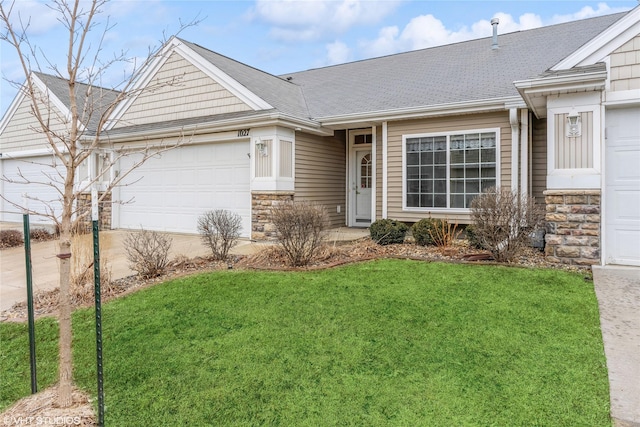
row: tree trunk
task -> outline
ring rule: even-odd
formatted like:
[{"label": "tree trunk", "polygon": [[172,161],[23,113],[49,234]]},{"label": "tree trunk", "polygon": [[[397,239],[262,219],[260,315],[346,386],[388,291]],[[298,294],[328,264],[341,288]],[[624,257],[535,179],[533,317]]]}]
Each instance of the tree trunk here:
[{"label": "tree trunk", "polygon": [[71,406],[72,402],[72,332],[71,311],[70,288],[70,268],[71,246],[69,237],[63,234],[59,243],[59,253],[58,253],[60,272],[59,313],[59,330],[60,334],[59,339],[59,382],[58,401],[59,407],[64,408]]}]

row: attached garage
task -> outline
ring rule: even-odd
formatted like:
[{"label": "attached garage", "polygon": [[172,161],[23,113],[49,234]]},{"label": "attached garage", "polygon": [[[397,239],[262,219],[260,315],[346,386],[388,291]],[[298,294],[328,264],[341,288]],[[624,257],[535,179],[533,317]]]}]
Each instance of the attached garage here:
[{"label": "attached garage", "polygon": [[[23,195],[27,195],[27,203],[30,210],[37,212],[52,212],[59,216],[60,212],[60,195],[55,188],[63,188],[62,179],[58,174],[63,174],[63,168],[58,160],[52,155],[28,157],[12,158],[5,154],[0,161],[0,176],[4,177],[0,182],[0,189],[3,196],[0,200],[0,221],[7,222],[22,222],[23,213],[16,205],[23,206],[25,199]],[[35,224],[51,224],[52,222],[49,218],[36,215],[32,215],[30,221]],[[26,179],[29,183],[24,183]]]},{"label": "attached garage", "polygon": [[636,266],[640,266],[640,111],[640,107],[607,110],[606,119],[605,185],[603,209],[604,263]]},{"label": "attached garage", "polygon": [[[124,203],[113,207],[114,223],[115,228],[138,229],[143,228],[151,230],[172,232],[197,233],[197,221],[199,216],[208,210],[223,209],[238,213],[242,218],[242,236],[249,237],[251,233],[251,209],[249,141],[242,141],[183,146],[163,153],[147,161],[128,175],[126,182],[130,184],[118,188],[114,194],[114,199]],[[130,169],[139,156],[131,156],[122,159],[119,168],[120,173]]]}]

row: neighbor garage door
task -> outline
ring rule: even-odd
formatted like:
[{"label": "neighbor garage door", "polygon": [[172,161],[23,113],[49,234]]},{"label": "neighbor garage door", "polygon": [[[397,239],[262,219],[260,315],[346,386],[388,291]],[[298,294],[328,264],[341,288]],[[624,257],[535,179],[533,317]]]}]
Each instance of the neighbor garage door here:
[{"label": "neighbor garage door", "polygon": [[[52,155],[12,159],[5,156],[0,162],[0,174],[3,178],[0,182],[0,188],[3,196],[0,200],[0,220],[7,222],[22,222],[22,211],[15,205],[24,206],[23,194],[27,194],[27,203],[30,210],[36,212],[52,212],[59,216],[61,212],[61,206],[60,195],[56,189],[62,189],[60,173],[64,177],[64,170],[59,161]],[[31,215],[31,222],[38,224],[50,224],[54,221],[47,218],[36,215]],[[26,179],[30,183],[24,183]]]},{"label": "neighbor garage door", "polygon": [[[250,236],[251,213],[249,146],[249,142],[233,142],[179,147],[163,153],[159,157],[150,159],[139,168],[134,170],[125,180],[132,185],[120,187],[118,199],[125,203],[115,209],[118,220],[115,225],[120,228],[135,229],[145,228],[149,230],[192,233],[197,233],[197,218],[207,210],[224,209],[238,213],[242,218],[242,236]],[[134,156],[121,159],[120,171],[127,171],[139,157]]]},{"label": "neighbor garage door", "polygon": [[607,110],[606,121],[607,134],[606,145],[605,184],[604,207],[604,257],[605,264],[616,264],[640,266],[640,112],[640,108]]}]

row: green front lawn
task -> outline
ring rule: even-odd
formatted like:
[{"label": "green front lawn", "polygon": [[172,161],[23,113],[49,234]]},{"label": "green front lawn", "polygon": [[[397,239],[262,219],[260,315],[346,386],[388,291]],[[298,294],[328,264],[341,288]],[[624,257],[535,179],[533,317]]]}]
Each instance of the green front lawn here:
[{"label": "green front lawn", "polygon": [[[391,425],[610,426],[607,374],[593,285],[578,275],[558,271],[417,262],[404,260],[380,260],[328,270],[309,272],[265,272],[227,271],[198,275],[168,282],[110,303],[103,307],[106,411],[107,425],[287,425],[298,426]],[[1,324],[0,375],[0,408],[29,393],[28,351],[25,325]],[[76,383],[95,394],[95,347],[93,310],[83,310],[74,314]],[[42,381],[50,384],[55,374],[55,323],[41,320],[37,325]]]}]

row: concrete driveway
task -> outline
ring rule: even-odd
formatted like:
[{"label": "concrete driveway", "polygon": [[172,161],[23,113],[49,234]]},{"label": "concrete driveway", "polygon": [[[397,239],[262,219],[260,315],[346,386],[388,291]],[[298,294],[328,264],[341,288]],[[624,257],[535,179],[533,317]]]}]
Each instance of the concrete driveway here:
[{"label": "concrete driveway", "polygon": [[615,422],[616,427],[640,427],[640,268],[607,266],[593,268],[595,290],[599,305],[601,325],[607,363],[610,386],[611,414]]},{"label": "concrete driveway", "polygon": [[[15,303],[21,301],[26,301],[26,286],[25,255],[23,247],[0,250],[0,311],[8,309]],[[59,270],[56,256],[57,250],[57,241],[32,243],[31,249],[33,288],[34,292],[53,289],[58,286],[59,278]],[[123,278],[136,273],[129,269],[123,242],[127,232],[122,230],[109,230],[100,233],[101,261],[107,261],[113,279]],[[190,258],[209,255],[211,251],[202,244],[199,235],[169,234],[172,239],[172,246],[170,252],[170,259],[180,255]],[[264,244],[250,241],[245,239],[240,241],[231,251],[236,254],[251,254],[259,250]],[[92,235],[82,235],[84,251],[91,251],[92,243]],[[85,255],[91,260],[92,251]]]}]

